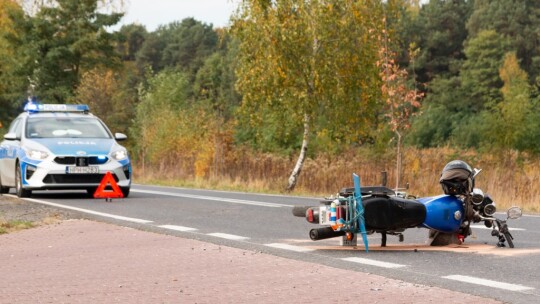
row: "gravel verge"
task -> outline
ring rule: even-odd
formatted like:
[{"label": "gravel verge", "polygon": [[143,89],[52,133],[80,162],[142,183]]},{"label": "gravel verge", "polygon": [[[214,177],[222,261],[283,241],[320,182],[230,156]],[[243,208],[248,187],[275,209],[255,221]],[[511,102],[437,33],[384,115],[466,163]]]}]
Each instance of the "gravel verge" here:
[{"label": "gravel verge", "polygon": [[[80,218],[76,213],[71,211],[44,205],[32,203],[3,195],[0,195],[0,233],[7,233],[27,228],[36,227],[44,225],[53,224],[69,219]],[[17,225],[12,225],[15,223],[20,223]]]}]

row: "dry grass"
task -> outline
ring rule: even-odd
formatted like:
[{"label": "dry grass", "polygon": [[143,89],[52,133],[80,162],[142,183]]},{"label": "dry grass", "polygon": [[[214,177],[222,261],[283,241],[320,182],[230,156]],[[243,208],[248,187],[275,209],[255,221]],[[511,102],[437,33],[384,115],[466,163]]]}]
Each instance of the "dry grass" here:
[{"label": "dry grass", "polygon": [[[499,155],[489,154],[481,154],[475,151],[464,151],[447,148],[427,149],[415,149],[409,148],[404,151],[402,181],[400,188],[409,183],[409,194],[420,196],[436,195],[442,193],[438,181],[442,169],[447,162],[454,159],[462,159],[474,167],[484,169],[477,178],[476,185],[492,196],[500,210],[514,205],[521,206],[526,212],[533,213],[540,212],[540,159],[511,151]],[[135,169],[135,178],[137,182],[200,188],[272,193],[284,193],[288,177],[296,161],[294,157],[289,158],[266,154],[256,154],[245,151],[235,151],[219,160],[219,171],[210,166],[210,170],[205,178],[195,178],[194,175],[176,174],[174,170],[164,168],[175,168],[174,164],[166,166],[161,165],[157,171],[147,167],[143,170]],[[394,188],[396,184],[395,155],[388,153],[383,154],[365,149],[355,149],[337,156],[321,156],[306,161],[294,194],[302,195],[323,196],[335,193],[341,188],[352,185],[352,172],[357,173],[361,178],[362,185],[381,185],[381,171],[387,172],[388,187]]]}]

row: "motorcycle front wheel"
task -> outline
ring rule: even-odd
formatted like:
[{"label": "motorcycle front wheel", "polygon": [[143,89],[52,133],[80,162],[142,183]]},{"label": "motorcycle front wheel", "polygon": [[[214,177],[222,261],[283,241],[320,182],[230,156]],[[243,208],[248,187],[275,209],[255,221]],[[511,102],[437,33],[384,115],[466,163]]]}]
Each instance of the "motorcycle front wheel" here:
[{"label": "motorcycle front wheel", "polygon": [[505,232],[504,234],[506,241],[507,241],[510,248],[514,248],[513,239],[512,235],[508,232]]}]

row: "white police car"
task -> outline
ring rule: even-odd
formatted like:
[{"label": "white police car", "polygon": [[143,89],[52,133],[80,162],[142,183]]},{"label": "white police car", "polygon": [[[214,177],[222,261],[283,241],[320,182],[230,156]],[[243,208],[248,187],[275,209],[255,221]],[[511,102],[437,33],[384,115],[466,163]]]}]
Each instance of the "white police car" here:
[{"label": "white police car", "polygon": [[128,196],[130,191],[132,170],[127,150],[116,142],[127,139],[127,136],[121,133],[112,134],[103,122],[97,117],[89,113],[88,105],[46,104],[38,104],[30,102],[25,107],[25,111],[12,122],[0,145],[0,193],[8,193],[10,188],[15,188],[18,197],[28,197],[32,194],[32,190],[71,189],[84,189],[92,196],[106,173],[110,171],[123,193],[124,197]]}]

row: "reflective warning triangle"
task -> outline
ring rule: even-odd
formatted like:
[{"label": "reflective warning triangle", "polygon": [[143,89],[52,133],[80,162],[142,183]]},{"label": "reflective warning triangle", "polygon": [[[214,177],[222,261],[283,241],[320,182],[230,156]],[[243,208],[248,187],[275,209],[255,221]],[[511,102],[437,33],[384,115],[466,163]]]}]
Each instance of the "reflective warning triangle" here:
[{"label": "reflective warning triangle", "polygon": [[[116,182],[112,174],[108,171],[103,178],[100,184],[96,190],[94,194],[94,198],[103,198],[107,199],[112,198],[123,198],[124,196],[120,188]],[[112,191],[105,191],[106,185],[110,185],[112,189]]]}]

